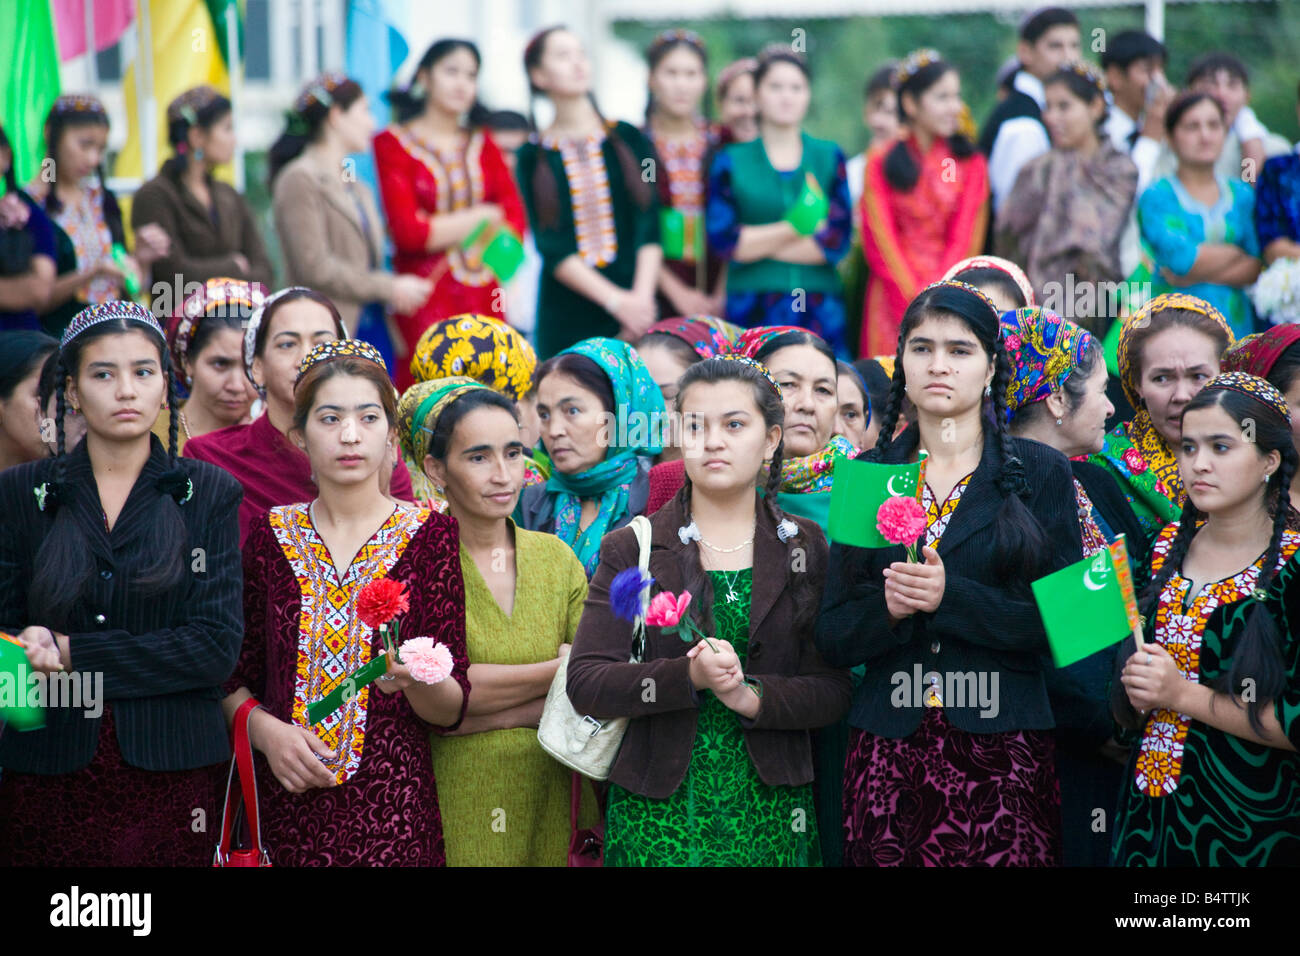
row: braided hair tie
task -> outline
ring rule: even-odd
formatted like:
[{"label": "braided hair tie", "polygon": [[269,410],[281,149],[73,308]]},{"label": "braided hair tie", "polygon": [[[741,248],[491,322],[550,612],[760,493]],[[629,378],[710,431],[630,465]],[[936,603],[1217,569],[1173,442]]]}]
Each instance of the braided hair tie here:
[{"label": "braided hair tie", "polygon": [[1002,475],[999,481],[999,488],[1005,494],[1013,494],[1023,499],[1028,497],[1031,490],[1027,480],[1022,460],[1018,457],[1013,456],[1006,459],[1002,468]]},{"label": "braided hair tie", "polygon": [[193,496],[194,489],[192,481],[183,469],[174,466],[157,479],[156,486],[160,493],[169,495],[180,505],[187,503]]}]

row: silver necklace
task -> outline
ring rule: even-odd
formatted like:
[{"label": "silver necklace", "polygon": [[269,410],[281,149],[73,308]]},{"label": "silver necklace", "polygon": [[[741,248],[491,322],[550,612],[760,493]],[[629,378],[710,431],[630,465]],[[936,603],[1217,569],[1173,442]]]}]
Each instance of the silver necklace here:
[{"label": "silver necklace", "polygon": [[728,603],[734,603],[740,599],[735,589],[741,570],[734,571],[730,580],[726,579],[727,571],[719,569],[719,573],[722,575],[727,588],[725,599]]},{"label": "silver necklace", "polygon": [[701,536],[698,539],[703,545],[716,553],[728,554],[737,552],[747,547],[753,543],[755,535],[753,529],[751,529],[751,534],[749,538],[737,545],[732,547],[719,547],[712,544]]}]

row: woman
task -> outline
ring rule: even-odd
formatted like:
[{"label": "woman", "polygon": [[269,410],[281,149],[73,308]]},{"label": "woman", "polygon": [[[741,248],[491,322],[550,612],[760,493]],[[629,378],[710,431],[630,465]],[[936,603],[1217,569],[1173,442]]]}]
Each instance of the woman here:
[{"label": "woman", "polygon": [[652,457],[660,452],[666,414],[663,398],[632,346],[612,339],[586,339],[543,363],[537,374],[537,406],[543,441],[553,469],[546,484],[525,488],[514,518],[524,529],[555,533],[575,551],[588,576],[596,572],[602,536],[625,525],[645,510]]},{"label": "woman", "polygon": [[[1123,535],[1132,568],[1142,567],[1146,557],[1146,536],[1110,473],[1081,459],[1102,449],[1106,421],[1114,409],[1106,395],[1107,373],[1100,341],[1084,329],[1045,309],[1028,308],[1002,314],[1002,332],[1013,374],[1005,386],[1010,434],[1051,446],[1070,458],[1084,557],[1091,557]],[[1096,807],[1109,808],[1120,785],[1124,749],[1113,738],[1109,711],[1108,688],[1120,634],[1115,644],[1063,668],[1047,672],[1047,686],[1056,723],[1057,764],[1061,787],[1063,862],[1065,866],[1106,866],[1112,837],[1109,828],[1098,831],[1092,826]]]},{"label": "woman", "polygon": [[1176,174],[1155,181],[1138,199],[1137,216],[1142,239],[1148,246],[1158,269],[1154,292],[1177,290],[1204,300],[1224,315],[1237,338],[1256,331],[1253,309],[1244,289],[1255,281],[1260,271],[1259,248],[1254,223],[1254,191],[1248,183],[1216,177],[1214,168],[1226,136],[1223,106],[1208,93],[1188,92],[1176,96],[1167,109],[1164,122],[1171,147],[1179,162]]},{"label": "woman", "polygon": [[[294,419],[296,370],[306,354],[319,344],[347,338],[339,313],[328,299],[309,289],[294,286],[267,297],[260,308],[254,312],[244,333],[243,370],[265,402],[265,412],[248,424],[237,424],[189,440],[185,455],[221,466],[239,480],[245,489],[240,510],[240,545],[246,540],[254,520],[269,508],[310,500],[318,494],[310,461],[288,437]],[[396,499],[412,501],[409,473],[393,448],[394,459],[381,474],[381,486]]]},{"label": "woman", "polygon": [[856,448],[871,447],[876,436],[871,430],[872,410],[869,395],[865,381],[857,369],[848,362],[838,361],[837,398],[839,403],[834,428],[835,434],[843,436]]},{"label": "woman", "polygon": [[[655,324],[636,344],[636,351],[659,389],[669,414],[670,429],[676,424],[675,403],[678,379],[692,364],[730,351],[741,330],[723,320],[706,315],[685,318],[666,319]],[[680,437],[674,428],[665,438],[663,450],[657,462],[675,461],[681,458]],[[671,497],[680,485],[680,481],[663,499]]]},{"label": "woman", "polygon": [[686,614],[709,640],[695,641],[648,626],[642,663],[627,663],[633,644],[630,624],[617,615],[611,587],[617,573],[637,565],[638,544],[630,529],[610,535],[581,619],[568,666],[568,696],[578,712],[632,717],[611,772],[603,857],[606,866],[815,866],[821,863],[812,793],[813,759],[807,731],[837,720],[845,712],[850,696],[848,673],[827,667],[812,644],[812,624],[823,581],[826,542],[812,522],[784,515],[773,493],[780,474],[783,411],[778,386],[762,366],[748,359],[713,358],[694,365],[683,378],[680,398],[688,445],[687,487],[653,518],[649,570],[662,594],[688,590],[694,597]]},{"label": "woman", "polygon": [[1011,311],[1036,305],[1034,290],[1023,270],[1015,263],[1000,257],[979,255],[966,258],[952,265],[944,275],[943,280],[954,279],[974,286],[991,298],[999,312]]},{"label": "woman", "polygon": [[38,400],[39,379],[46,360],[58,351],[59,343],[43,333],[34,331],[0,332],[0,471],[26,462],[46,458],[48,453],[43,439],[45,414]]},{"label": "woman", "polygon": [[1178,458],[1189,495],[1177,522],[1165,528],[1154,545],[1151,580],[1141,599],[1147,625],[1141,649],[1126,642],[1112,700],[1116,721],[1140,736],[1127,768],[1117,816],[1114,863],[1128,866],[1252,866],[1300,864],[1300,801],[1294,784],[1300,765],[1297,758],[1297,643],[1290,628],[1298,609],[1294,558],[1300,535],[1285,528],[1286,494],[1298,465],[1288,407],[1282,395],[1265,381],[1238,371],[1217,375],[1186,406]]},{"label": "woman", "polygon": [[[438,321],[426,329],[415,346],[410,363],[410,372],[417,384],[461,376],[475,380],[504,396],[518,408],[535,389],[536,353],[523,335],[502,321],[481,315],[466,314]],[[406,457],[405,464],[411,476],[415,499],[443,512],[447,501],[425,474],[421,458]],[[538,435],[534,431],[530,436],[533,446],[527,446],[524,464],[524,486],[544,483],[550,473],[537,458],[535,451]]]},{"label": "woman", "polygon": [[433,763],[449,866],[565,866],[569,841],[570,772],[540,748],[535,730],[558,664],[569,651],[587,592],[587,577],[573,552],[553,535],[519,529],[509,517],[523,487],[525,455],[515,407],[507,397],[469,378],[454,377],[416,384],[398,404],[400,437],[407,452],[443,490],[460,535],[460,563],[464,581],[468,677],[474,689],[463,722],[454,733],[432,735]]},{"label": "woman", "polygon": [[89,95],[62,95],[54,101],[44,125],[47,162],[59,173],[50,180],[43,176],[31,181],[26,192],[43,208],[55,227],[56,278],[41,318],[41,328],[58,338],[72,318],[88,304],[100,304],[121,298],[128,280],[143,283],[144,273],[155,259],[169,251],[169,236],[155,224],[141,218],[143,225],[135,226],[136,256],[126,256],[121,266],[113,257],[114,245],[126,245],[121,213],[115,194],[106,187],[102,164],[107,150],[109,119],[102,102]]},{"label": "woman", "polygon": [[[709,172],[707,223],[708,242],[727,262],[726,320],[744,328],[768,325],[796,325],[814,332],[830,343],[835,353],[848,358],[841,284],[835,266],[846,253],[852,236],[844,155],[834,143],[811,137],[801,129],[810,101],[810,74],[805,59],[788,47],[774,46],[760,56],[755,74],[760,136],[748,142],[729,144],[716,157]],[[795,224],[788,219],[801,195],[812,191],[814,182],[828,206],[820,222]]]},{"label": "woman", "polygon": [[288,284],[308,286],[328,296],[337,306],[350,336],[355,337],[364,323],[369,334],[361,337],[382,339],[386,321],[385,306],[409,315],[419,310],[434,288],[428,280],[416,275],[396,275],[384,269],[383,226],[370,189],[343,173],[348,168],[349,156],[367,151],[375,122],[364,94],[357,82],[338,72],[327,72],[310,82],[296,98],[287,129],[270,148],[269,177],[276,230],[285,259]]},{"label": "woman", "polygon": [[899,138],[872,149],[868,155],[862,204],[863,244],[869,275],[859,352],[863,355],[896,354],[900,321],[911,300],[923,287],[939,278],[952,262],[980,251],[985,241],[989,191],[986,160],[960,129],[962,105],[959,73],[933,49],[910,53],[894,73],[901,127]]},{"label": "woman", "polygon": [[198,86],[182,93],[167,106],[168,140],[175,154],[164,162],[158,175],[141,187],[132,201],[131,226],[138,232],[145,223],[157,223],[170,239],[169,250],[152,262],[152,283],[176,286],[173,301],[183,298],[187,284],[225,276],[273,286],[272,266],[254,215],[245,199],[228,184],[214,178],[215,169],[235,159],[235,136],[231,101],[211,87]]},{"label": "woman", "polygon": [[4,189],[0,196],[0,333],[19,330],[36,331],[40,330],[39,314],[47,309],[55,278],[55,260],[57,253],[52,225],[42,209],[17,186],[12,148],[4,129],[0,125],[0,174],[4,181]]},{"label": "woman", "polygon": [[721,143],[721,130],[700,117],[700,108],[708,86],[707,52],[703,40],[691,30],[668,30],[655,37],[645,54],[649,67],[649,92],[644,133],[651,142],[663,174],[656,177],[660,207],[660,235],[664,256],[658,279],[658,308],[662,315],[721,314],[725,304],[725,283],[721,260],[706,247],[704,223],[707,175],[712,156]]},{"label": "woman", "polygon": [[[1103,131],[1107,110],[1103,77],[1090,64],[1076,63],[1063,66],[1044,82],[1045,105],[1042,116],[1054,148],[1022,166],[1007,200],[1000,207],[996,235],[999,254],[1023,264],[1037,294],[1063,300],[1063,289],[1118,283],[1125,278],[1120,262],[1120,242],[1135,199],[1138,177],[1137,167],[1127,154],[1116,149]],[[1096,309],[1073,310],[1077,323],[1104,336],[1113,317],[1112,305],[1096,297]]]},{"label": "woman", "polygon": [[1118,363],[1124,394],[1136,412],[1133,418],[1114,427],[1106,436],[1102,451],[1088,459],[1112,473],[1143,527],[1146,538],[1152,538],[1163,526],[1177,519],[1185,496],[1174,451],[1181,440],[1181,415],[1193,395],[1220,370],[1220,357],[1235,338],[1224,317],[1211,304],[1187,294],[1165,293],[1147,302],[1135,313],[1122,319],[1118,343]]},{"label": "woman", "polygon": [[726,142],[748,142],[758,137],[757,108],[755,98],[755,75],[758,64],[754,57],[744,57],[729,64],[719,72],[715,85],[715,96],[718,106],[719,121],[723,129],[723,135]]},{"label": "woman", "polygon": [[[201,866],[211,862],[212,830],[193,826],[199,815],[213,821],[230,746],[218,701],[220,685],[233,669],[244,631],[240,612],[241,578],[237,540],[238,483],[219,469],[176,457],[174,426],[166,447],[149,432],[160,409],[176,400],[163,331],[147,310],[133,303],[112,302],[83,309],[65,331],[58,358],[57,456],[10,468],[0,476],[0,631],[18,636],[33,671],[46,675],[71,671],[83,693],[44,708],[45,728],[0,735],[0,866]],[[64,411],[80,408],[89,428],[85,439],[69,452],[65,444]]]},{"label": "woman", "polygon": [[395,318],[400,334],[398,386],[403,389],[413,383],[407,372],[407,359],[424,330],[435,321],[464,313],[479,313],[507,320],[497,276],[482,261],[483,242],[476,239],[474,249],[465,249],[466,241],[486,224],[488,230],[508,229],[521,238],[527,225],[516,182],[490,133],[482,125],[486,112],[477,101],[477,81],[481,60],[477,47],[467,40],[445,39],[434,42],[419,61],[411,87],[390,96],[399,120],[374,138],[375,161],[385,213],[395,248],[394,267],[400,274],[425,279],[433,289],[416,307],[400,311]]},{"label": "woman", "polygon": [[[1261,333],[1256,333],[1239,340],[1224,353],[1221,364],[1223,371],[1240,371],[1265,379],[1284,396],[1291,411],[1293,439],[1300,428],[1300,326],[1288,324],[1272,327]],[[1300,531],[1300,489],[1294,482],[1289,494],[1288,530]]]},{"label": "woman", "polygon": [[[1045,677],[1046,638],[1028,583],[1080,559],[1080,534],[1068,461],[1054,449],[1008,434],[1003,384],[1012,376],[995,308],[988,298],[967,284],[946,280],[924,289],[904,314],[892,387],[877,446],[862,458],[895,465],[916,461],[919,447],[928,451],[921,495],[926,518],[920,562],[907,562],[901,545],[874,550],[834,545],[816,641],[829,663],[839,666],[867,665],[849,720],[854,728],[844,772],[845,861],[850,865],[1059,865],[1060,807]],[[891,441],[903,393],[916,405],[918,422]],[[984,675],[982,690],[963,675]]]},{"label": "woman", "polygon": [[577,35],[560,26],[537,33],[525,48],[524,61],[531,96],[545,95],[554,107],[555,121],[536,139],[519,149],[516,171],[543,266],[538,300],[536,338],[539,353],[545,360],[585,338],[615,336],[634,342],[656,321],[655,291],[661,264],[657,193],[641,174],[654,153],[646,138],[630,124],[607,122],[598,111],[590,89],[590,66]]},{"label": "woman", "polygon": [[[445,860],[435,781],[426,750],[429,725],[453,728],[462,720],[470,694],[465,645],[465,591],[458,558],[457,526],[445,516],[392,501],[381,487],[396,436],[397,415],[391,382],[377,350],[365,343],[340,339],[314,347],[301,362],[290,437],[311,462],[320,494],[309,501],[276,507],[259,518],[244,548],[246,638],[222,705],[229,720],[250,696],[258,702],[248,721],[261,801],[261,834],[275,866],[443,866]],[[450,678],[431,684],[415,680],[406,664],[390,660],[375,682],[357,687],[350,675],[384,652],[380,637],[358,612],[358,599],[365,586],[379,577],[404,583],[410,608],[397,617],[398,638],[429,637],[449,651]],[[340,688],[345,691],[340,709],[313,724],[308,720],[308,706]]]}]

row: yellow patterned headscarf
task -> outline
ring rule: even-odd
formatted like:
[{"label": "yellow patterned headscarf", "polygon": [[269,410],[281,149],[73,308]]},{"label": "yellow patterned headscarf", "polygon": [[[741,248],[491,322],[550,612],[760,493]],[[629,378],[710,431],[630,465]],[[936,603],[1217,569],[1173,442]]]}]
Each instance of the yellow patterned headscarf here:
[{"label": "yellow patterned headscarf", "polygon": [[419,382],[407,389],[399,399],[397,407],[399,440],[408,459],[420,469],[428,451],[429,442],[441,414],[454,400],[469,391],[488,387],[466,376],[455,376],[428,381]]},{"label": "yellow patterned headscarf", "polygon": [[1135,331],[1144,328],[1162,312],[1172,310],[1185,310],[1208,317],[1221,327],[1227,338],[1227,345],[1231,346],[1235,340],[1234,333],[1223,315],[1213,306],[1204,300],[1185,293],[1164,293],[1151,299],[1135,312],[1123,318],[1119,335],[1117,353],[1117,362],[1124,392],[1131,405],[1136,409],[1141,407],[1139,391],[1140,378],[1135,356],[1130,354]]},{"label": "yellow patterned headscarf", "polygon": [[417,383],[456,376],[465,376],[518,401],[531,390],[537,358],[533,349],[521,334],[503,322],[487,316],[467,313],[434,323],[422,334],[414,350],[409,369]]}]

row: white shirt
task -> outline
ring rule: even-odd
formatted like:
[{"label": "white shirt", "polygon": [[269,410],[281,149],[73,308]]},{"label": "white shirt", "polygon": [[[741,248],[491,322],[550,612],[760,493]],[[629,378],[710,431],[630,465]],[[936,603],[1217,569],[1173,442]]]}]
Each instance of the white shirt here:
[{"label": "white shirt", "polygon": [[866,160],[866,150],[846,160],[846,176],[851,199],[851,211],[856,237],[861,238],[862,225],[860,218],[859,209],[863,191]]},{"label": "white shirt", "polygon": [[1114,146],[1121,151],[1128,154],[1137,167],[1139,175],[1137,189],[1139,194],[1151,183],[1157,160],[1160,154],[1161,142],[1140,134],[1133,138],[1133,134],[1140,129],[1138,120],[1131,117],[1111,101],[1107,119],[1104,125],[1104,131]]},{"label": "white shirt", "polygon": [[[1050,151],[1050,140],[1040,120],[1030,117],[1016,117],[1006,121],[999,127],[989,159],[988,167],[994,210],[998,211],[1003,200],[1010,192],[1022,167],[1031,160]],[[1045,105],[1045,92],[1042,82],[1024,70],[1020,70],[1012,83],[1015,89],[1033,98],[1041,111]]]}]

